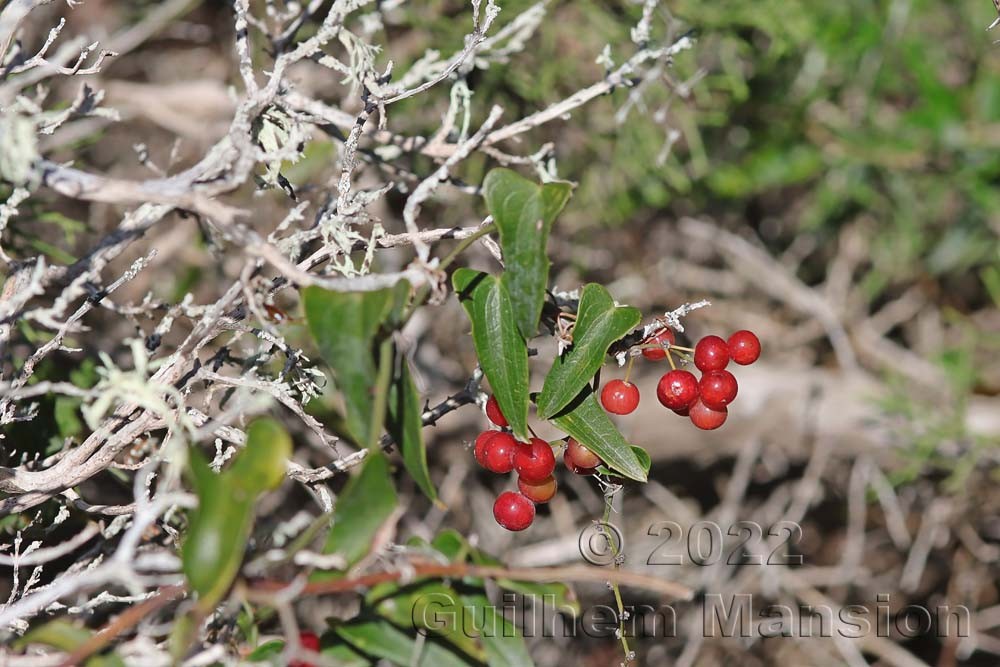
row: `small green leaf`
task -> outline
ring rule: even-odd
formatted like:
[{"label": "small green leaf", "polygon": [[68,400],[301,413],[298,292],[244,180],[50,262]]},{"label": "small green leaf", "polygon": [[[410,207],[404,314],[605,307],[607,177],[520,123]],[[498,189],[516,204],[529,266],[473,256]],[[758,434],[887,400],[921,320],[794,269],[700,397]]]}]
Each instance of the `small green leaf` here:
[{"label": "small green leaf", "polygon": [[395,297],[394,288],[368,292],[334,292],[313,286],[305,289],[302,295],[308,327],[323,359],[332,369],[337,385],[345,399],[345,423],[350,437],[360,444],[368,443],[370,439],[371,418],[373,405],[372,392],[376,382],[376,364],[373,354],[373,346],[381,325],[389,315]]},{"label": "small green leaf", "polygon": [[240,452],[226,474],[234,483],[252,494],[259,494],[279,486],[285,477],[286,465],[292,453],[291,439],[283,427],[273,419],[256,419],[248,428],[245,448]]},{"label": "small green leaf", "polygon": [[494,277],[484,273],[462,268],[453,273],[453,286],[471,321],[473,340],[482,369],[516,438],[525,441],[529,439],[527,426],[529,373],[527,347],[516,326],[510,298],[504,285]]},{"label": "small green leaf", "polygon": [[543,388],[537,400],[538,416],[542,419],[548,419],[569,404],[591,380],[603,364],[610,344],[622,338],[642,320],[640,310],[630,307],[618,307],[606,289],[599,284],[591,283],[585,286],[581,294],[576,322],[573,329],[573,346],[555,361],[544,382]]},{"label": "small green leaf", "polygon": [[264,662],[279,656],[284,649],[286,643],[282,640],[270,640],[255,648],[245,659],[249,662]]},{"label": "small green leaf", "polygon": [[462,595],[461,600],[467,616],[471,616],[480,636],[480,640],[485,648],[486,660],[489,667],[532,667],[534,663],[528,652],[524,639],[513,624],[506,619],[498,608],[482,593]]},{"label": "small green leaf", "polygon": [[629,443],[624,438],[598,403],[589,385],[580,394],[566,410],[550,419],[556,426],[598,455],[609,468],[626,477],[643,482],[647,480],[647,472]]},{"label": "small green leaf", "polygon": [[475,619],[462,603],[461,596],[451,588],[437,581],[431,581],[402,587],[396,585],[378,590],[379,599],[369,599],[368,603],[374,606],[377,613],[399,627],[421,631],[429,631],[480,662],[486,658],[482,645],[478,642],[478,632],[483,626],[475,624]]},{"label": "small green leaf", "polygon": [[193,449],[189,453],[189,469],[199,502],[198,507],[191,512],[187,533],[182,548],[182,568],[191,586],[198,594],[203,608],[213,606],[228,589],[236,575],[243,558],[252,523],[254,494],[232,483],[232,479],[225,474],[215,475],[199,452]]},{"label": "small green leaf", "polygon": [[63,651],[70,652],[76,649],[91,637],[93,633],[87,629],[79,627],[63,619],[55,619],[31,630],[14,643],[19,650],[31,644],[41,644],[53,647]]},{"label": "small green leaf", "polygon": [[[89,629],[78,627],[63,619],[56,619],[31,630],[22,637],[16,640],[12,645],[18,650],[22,650],[30,644],[41,644],[53,647],[66,652],[72,652],[93,636],[93,632]],[[113,652],[90,656],[83,664],[83,667],[126,667],[123,659]]]},{"label": "small green leaf", "polygon": [[79,415],[79,409],[82,402],[80,398],[65,396],[56,396],[54,402],[54,419],[58,428],[59,434],[62,439],[79,435],[83,430],[83,423]]},{"label": "small green leaf", "polygon": [[404,465],[419,487],[430,500],[437,501],[437,494],[429,473],[425,444],[423,438],[423,425],[420,398],[412,379],[407,359],[399,359],[399,374],[391,388],[389,397],[387,429],[401,449]]},{"label": "small green leaf", "polygon": [[333,637],[334,633],[324,634],[322,640],[322,644],[327,647],[322,648],[321,653],[327,660],[328,663],[337,667],[368,667],[372,664],[371,661],[355,651],[348,644],[335,640],[327,641],[327,637]]},{"label": "small green leaf", "polygon": [[471,546],[465,538],[458,532],[452,529],[445,529],[438,533],[429,545],[446,557],[449,561],[454,562],[464,561],[472,550]]},{"label": "small green leaf", "polygon": [[518,329],[526,340],[536,334],[548,281],[549,265],[546,248],[551,225],[568,200],[571,192],[571,185],[565,182],[549,183],[541,186],[509,169],[500,168],[489,171],[483,183],[483,191],[487,206],[498,228],[506,268],[502,280],[510,294]]},{"label": "small green leaf", "polygon": [[392,514],[397,504],[397,498],[385,456],[379,451],[371,451],[361,467],[360,473],[352,477],[338,497],[334,512],[334,522],[324,548],[324,554],[338,553],[343,556],[348,565],[353,565],[368,553],[377,532]]},{"label": "small green leaf", "polygon": [[[427,639],[421,647],[417,645],[415,639],[398,629],[386,620],[363,620],[333,627],[334,631],[343,639],[362,652],[404,667],[468,667],[475,662],[464,659],[444,647],[435,640]],[[419,655],[419,659],[414,662],[414,655]]]}]

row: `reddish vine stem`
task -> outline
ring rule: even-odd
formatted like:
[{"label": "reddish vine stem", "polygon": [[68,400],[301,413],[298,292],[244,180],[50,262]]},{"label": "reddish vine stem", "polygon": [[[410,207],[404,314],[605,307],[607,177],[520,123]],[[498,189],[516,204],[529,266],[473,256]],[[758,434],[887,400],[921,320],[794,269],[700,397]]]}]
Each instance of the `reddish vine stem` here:
[{"label": "reddish vine stem", "polygon": [[174,585],[160,588],[156,595],[142,602],[127,609],[70,653],[66,660],[59,667],[72,667],[82,664],[87,658],[101,650],[120,635],[138,625],[144,618],[184,595],[187,589],[185,585]]},{"label": "reddish vine stem", "polygon": [[[526,581],[544,583],[566,581],[593,583],[604,583],[611,582],[655,592],[676,599],[688,600],[694,591],[678,583],[660,578],[632,572],[611,570],[597,567],[577,566],[542,568],[510,568],[453,563],[448,565],[434,564],[419,564],[405,570],[380,572],[349,579],[307,583],[301,589],[299,595],[318,595],[345,592],[403,579],[429,577],[433,578],[472,577]],[[252,582],[252,590],[274,592],[294,584],[270,580],[256,580]]]}]

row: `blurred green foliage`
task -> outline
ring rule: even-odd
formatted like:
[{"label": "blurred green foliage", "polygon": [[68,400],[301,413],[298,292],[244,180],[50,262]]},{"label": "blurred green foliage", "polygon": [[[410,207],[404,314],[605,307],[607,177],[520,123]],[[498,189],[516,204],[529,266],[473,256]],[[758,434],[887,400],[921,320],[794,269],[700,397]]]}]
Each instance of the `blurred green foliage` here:
[{"label": "blurred green foliage", "polygon": [[[805,0],[716,1],[678,0],[661,4],[661,16],[675,22],[654,21],[653,41],[663,43],[694,29],[698,43],[663,74],[667,87],[649,86],[644,108],[633,108],[624,120],[615,118],[631,92],[623,89],[573,112],[573,117],[532,131],[521,145],[507,143],[507,150],[526,152],[548,140],[555,143],[560,177],[578,182],[560,231],[586,248],[589,232],[624,227],[641,236],[644,224],[661,224],[683,215],[705,215],[732,229],[750,228],[776,256],[798,241],[811,248],[797,272],[809,285],[824,281],[830,262],[841,252],[841,234],[849,228],[860,239],[863,255],[853,279],[858,309],[873,311],[915,285],[952,328],[962,331],[934,358],[948,379],[955,400],[930,408],[901,383],[883,406],[888,416],[902,418],[899,439],[907,464],[894,479],[902,483],[929,469],[945,470],[953,487],[961,482],[985,445],[965,432],[965,404],[972,393],[997,389],[976,360],[989,353],[995,338],[968,319],[973,312],[1000,306],[1000,47],[985,30],[996,14],[985,0],[848,0],[822,3]],[[604,70],[594,61],[608,43],[617,64],[635,52],[627,31],[639,18],[641,2],[577,0],[549,3],[545,25],[509,63],[469,75],[476,124],[493,102],[505,106],[508,121],[553,103],[601,78]],[[413,11],[408,20],[426,30],[426,47],[457,50],[468,27],[461,2],[438,0],[429,11]],[[408,101],[407,116],[426,118],[428,135],[436,128],[447,102],[441,89],[437,106]],[[505,23],[534,3],[520,0],[504,2],[499,21]],[[490,164],[472,160],[463,176],[478,184]],[[406,52],[388,54],[404,64],[424,53],[410,45]],[[957,462],[938,447],[951,442],[966,453]],[[677,130],[679,140],[663,160],[667,130]],[[637,248],[630,261],[642,261],[643,251]],[[666,104],[666,114],[656,119],[654,111]]]},{"label": "blurred green foliage", "polygon": [[[949,293],[948,299],[962,308],[983,306],[989,280],[997,281],[1000,193],[994,185],[1000,175],[1000,57],[985,28],[993,18],[991,3],[971,0],[943,4],[926,0],[847,0],[830,4],[799,0],[717,1],[679,0],[665,4],[675,19],[674,34],[693,28],[699,37],[696,49],[683,53],[666,75],[672,90],[646,100],[649,111],[669,101],[665,124],[682,134],[664,163],[657,163],[665,142],[665,126],[635,108],[618,128],[613,113],[627,98],[624,89],[575,112],[572,123],[558,122],[534,132],[525,147],[554,139],[562,177],[581,182],[569,212],[579,226],[633,224],[655,212],[708,214],[731,225],[750,224],[777,251],[803,232],[815,236],[819,254],[837,252],[833,240],[844,224],[862,224],[871,259],[859,281],[874,302],[900,285],[927,279]],[[631,55],[628,31],[640,14],[636,2],[552,2],[544,29],[509,64],[469,75],[476,114],[484,115],[490,103],[504,104],[511,118],[554,102],[602,76],[595,58],[609,42],[617,64]],[[469,28],[463,3],[442,0],[412,9],[407,21],[424,29],[427,47],[434,45],[447,55]],[[520,0],[504,2],[499,22],[507,22],[533,3]],[[424,52],[409,45],[403,53],[386,53],[404,65]],[[672,38],[660,20],[652,39],[662,41]],[[419,112],[426,98],[394,113]],[[426,115],[429,133],[441,118]],[[483,174],[467,173],[472,183]]]}]

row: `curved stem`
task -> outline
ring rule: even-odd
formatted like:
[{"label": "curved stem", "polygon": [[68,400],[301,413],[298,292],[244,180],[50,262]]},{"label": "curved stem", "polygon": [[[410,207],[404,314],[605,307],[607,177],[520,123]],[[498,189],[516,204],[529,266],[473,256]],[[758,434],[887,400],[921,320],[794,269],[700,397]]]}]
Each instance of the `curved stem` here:
[{"label": "curved stem", "polygon": [[438,269],[443,271],[463,252],[477,240],[497,229],[495,223],[491,223],[482,227],[478,231],[459,242],[456,246],[439,264]]}]

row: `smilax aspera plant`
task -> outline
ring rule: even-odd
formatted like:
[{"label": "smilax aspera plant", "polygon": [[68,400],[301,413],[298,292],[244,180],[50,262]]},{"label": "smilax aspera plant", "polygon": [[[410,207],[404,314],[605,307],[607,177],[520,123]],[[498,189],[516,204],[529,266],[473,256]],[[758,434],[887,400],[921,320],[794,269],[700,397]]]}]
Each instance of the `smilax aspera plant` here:
[{"label": "smilax aspera plant", "polygon": [[[551,2],[497,4],[492,0],[455,4],[443,44],[421,44],[426,7],[391,1],[93,3],[57,0],[16,0],[0,5],[0,494],[1,565],[12,574],[0,612],[0,663],[86,665],[274,664],[279,665],[521,666],[534,664],[526,640],[497,606],[498,591],[545,597],[567,612],[579,612],[573,582],[608,584],[622,610],[621,585],[676,599],[692,595],[682,584],[613,567],[512,567],[489,554],[469,526],[469,508],[447,504],[449,482],[432,465],[446,455],[428,450],[427,429],[453,413],[482,409],[491,426],[464,449],[469,459],[496,474],[516,473],[491,509],[496,523],[510,531],[524,531],[556,496],[560,475],[581,475],[607,498],[648,478],[651,457],[621,433],[612,416],[633,412],[640,392],[627,378],[635,358],[696,366],[704,375],[659,400],[702,428],[714,428],[737,392],[727,362],[750,363],[761,351],[753,334],[737,332],[705,367],[699,350],[674,345],[683,317],[705,301],[644,318],[597,282],[559,292],[550,278],[549,236],[577,186],[559,178],[557,141],[526,149],[535,132],[561,133],[576,111],[597,100],[619,100],[626,110],[667,109],[662,72],[696,43],[656,2],[629,3],[623,41],[586,56],[590,82],[534,109],[486,92],[494,72],[505,78],[550,19]],[[428,320],[464,310],[463,337],[452,351],[465,388],[431,405],[438,383],[417,364]],[[443,623],[432,622],[427,599],[446,600]],[[600,373],[624,364],[627,377],[601,385]],[[473,223],[431,225],[438,216],[477,216]],[[491,252],[487,271],[470,268],[480,246]],[[467,366],[456,361],[464,348],[476,354]]]}]

